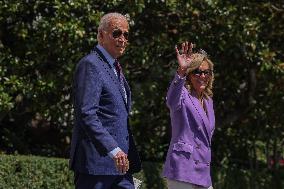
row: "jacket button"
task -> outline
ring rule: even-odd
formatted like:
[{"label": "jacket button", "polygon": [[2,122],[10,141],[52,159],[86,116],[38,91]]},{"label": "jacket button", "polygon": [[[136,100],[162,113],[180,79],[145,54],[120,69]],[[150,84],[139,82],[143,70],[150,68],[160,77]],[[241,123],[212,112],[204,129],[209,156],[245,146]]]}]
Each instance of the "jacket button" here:
[{"label": "jacket button", "polygon": [[195,160],[195,164],[198,164],[199,162],[199,160]]},{"label": "jacket button", "polygon": [[210,166],[210,164],[211,163],[207,162],[207,166]]}]

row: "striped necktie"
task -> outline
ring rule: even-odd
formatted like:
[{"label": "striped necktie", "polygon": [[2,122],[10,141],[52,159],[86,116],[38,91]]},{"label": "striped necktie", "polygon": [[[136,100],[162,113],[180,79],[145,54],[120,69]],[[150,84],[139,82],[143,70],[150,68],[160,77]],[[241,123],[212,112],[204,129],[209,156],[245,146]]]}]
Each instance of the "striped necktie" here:
[{"label": "striped necktie", "polygon": [[118,79],[123,91],[125,100],[127,103],[127,96],[125,88],[123,81],[122,75],[123,73],[122,74],[122,69],[118,61],[119,60],[115,60],[114,64]]},{"label": "striped necktie", "polygon": [[122,74],[122,69],[118,61],[116,59],[114,63],[114,64],[117,74],[117,75],[121,83],[122,81],[121,74],[122,76],[121,72]]}]

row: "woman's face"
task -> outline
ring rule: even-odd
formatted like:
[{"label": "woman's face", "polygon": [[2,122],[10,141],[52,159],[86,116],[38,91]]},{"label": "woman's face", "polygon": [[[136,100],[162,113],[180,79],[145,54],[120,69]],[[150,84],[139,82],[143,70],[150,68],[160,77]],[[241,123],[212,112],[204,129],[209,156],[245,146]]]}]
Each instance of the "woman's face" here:
[{"label": "woman's face", "polygon": [[190,80],[191,83],[193,88],[197,93],[199,95],[204,91],[208,84],[212,74],[212,72],[209,67],[209,65],[207,61],[203,61],[201,65],[197,69],[192,71],[189,76]]}]

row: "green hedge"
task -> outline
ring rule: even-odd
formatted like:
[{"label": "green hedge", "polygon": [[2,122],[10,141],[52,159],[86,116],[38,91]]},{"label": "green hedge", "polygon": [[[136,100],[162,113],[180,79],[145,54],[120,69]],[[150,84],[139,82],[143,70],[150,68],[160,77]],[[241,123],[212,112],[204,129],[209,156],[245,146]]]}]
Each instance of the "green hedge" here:
[{"label": "green hedge", "polygon": [[[41,157],[35,156],[28,156],[0,155],[0,188],[11,189],[64,189],[74,188],[73,185],[73,173],[68,168],[68,162],[66,159]],[[233,167],[213,167],[212,174],[215,189],[273,189],[284,188],[284,171],[280,169],[272,170],[264,169],[256,171],[251,171]],[[143,165],[143,171],[133,176],[144,181],[141,189],[165,189],[165,180],[161,178],[162,163],[144,162]]]},{"label": "green hedge", "polygon": [[65,159],[49,158],[40,157],[32,156],[16,156],[0,155],[0,188],[10,189],[37,189],[42,188],[46,189],[50,188],[54,189],[59,188],[63,189],[68,188],[72,188],[72,181],[73,177],[72,172],[69,171],[67,162]]},{"label": "green hedge", "polygon": [[[68,160],[60,158],[50,158],[35,156],[24,156],[20,155],[16,156],[12,155],[0,155],[0,189],[4,188],[7,189],[57,189],[66,189],[73,188],[73,173],[68,168]],[[145,169],[144,169],[147,173],[151,173],[151,175],[141,172],[134,176],[144,181],[148,180],[148,184],[144,183],[141,188],[143,189],[150,188],[164,188],[164,181],[160,177],[160,171],[163,164],[151,163],[145,163]]]}]

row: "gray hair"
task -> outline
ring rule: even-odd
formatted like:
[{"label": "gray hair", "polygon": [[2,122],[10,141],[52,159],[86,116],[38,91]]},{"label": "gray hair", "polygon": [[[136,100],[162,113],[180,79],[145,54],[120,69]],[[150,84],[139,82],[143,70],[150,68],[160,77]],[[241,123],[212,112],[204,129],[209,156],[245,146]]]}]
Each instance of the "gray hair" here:
[{"label": "gray hair", "polygon": [[116,12],[111,12],[113,13],[108,13],[101,17],[100,22],[98,28],[97,39],[99,43],[100,41],[99,36],[101,31],[104,30],[106,30],[109,26],[110,21],[114,19],[123,20],[127,22],[128,23],[127,17],[121,14]]}]

